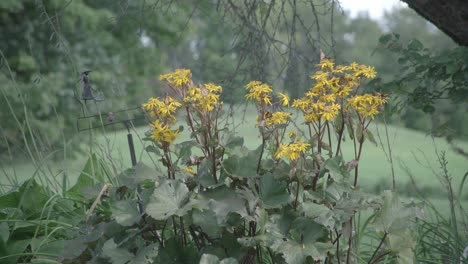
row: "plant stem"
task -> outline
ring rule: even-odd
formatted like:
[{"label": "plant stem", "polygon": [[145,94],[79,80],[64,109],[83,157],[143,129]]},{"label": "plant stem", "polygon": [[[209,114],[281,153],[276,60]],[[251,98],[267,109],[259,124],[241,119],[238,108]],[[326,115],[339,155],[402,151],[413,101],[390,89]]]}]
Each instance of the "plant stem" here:
[{"label": "plant stem", "polygon": [[337,146],[335,154],[335,156],[338,156],[341,150],[340,147],[341,149],[341,144],[342,138],[344,131],[345,120],[344,119],[344,115],[342,112],[342,122],[341,127],[338,134],[338,139]]},{"label": "plant stem", "polygon": [[368,264],[372,263],[373,258],[375,257],[377,253],[380,249],[388,234],[389,233],[385,232],[383,237],[380,242],[378,246],[371,257],[368,262]]},{"label": "plant stem", "polygon": [[392,179],[392,183],[393,191],[396,191],[396,182],[395,177],[394,166],[393,161],[392,154],[389,137],[388,133],[388,129],[387,124],[385,117],[385,112],[383,116],[385,126],[385,130],[387,142],[387,145],[389,153],[389,159],[391,167]]},{"label": "plant stem", "polygon": [[388,251],[384,253],[377,257],[372,263],[378,263],[379,260],[385,256],[390,254],[391,252],[392,251]]},{"label": "plant stem", "polygon": [[297,178],[296,176],[297,180],[297,185],[294,204],[294,209],[297,210],[297,206],[299,193],[300,184],[298,176]]},{"label": "plant stem", "polygon": [[215,147],[213,147],[211,153],[212,151],[211,155],[212,161],[212,172],[213,170],[212,174],[215,182],[217,185],[218,181],[217,176],[216,155]]},{"label": "plant stem", "polygon": [[328,136],[329,148],[330,148],[329,155],[330,159],[333,155],[333,154],[331,150],[332,150],[332,147],[331,136],[329,124],[330,123],[326,122],[327,132]]},{"label": "plant stem", "polygon": [[189,226],[189,231],[191,235],[193,240],[195,243],[198,250],[202,249],[201,248],[201,244],[198,237],[195,232],[192,226],[193,225]]},{"label": "plant stem", "polygon": [[340,258],[339,251],[340,245],[339,241],[340,243],[339,239],[342,234],[343,233],[338,234],[338,233],[335,229],[335,231],[337,235],[336,241],[337,245],[336,248],[336,252],[337,260],[339,264],[341,263]]},{"label": "plant stem", "polygon": [[264,151],[265,139],[262,134],[262,141],[261,152],[258,160],[257,169],[257,174],[260,174],[261,162]]},{"label": "plant stem", "polygon": [[362,148],[364,140],[364,136],[362,135],[360,140],[359,141],[359,148],[358,153],[356,158],[357,164],[355,168],[355,174],[354,183],[354,187],[358,186],[357,185],[358,176],[359,162],[361,156]]},{"label": "plant stem", "polygon": [[182,244],[184,247],[187,243],[185,233],[185,229],[184,225],[183,218],[182,216],[180,217],[179,217],[181,229],[181,238]]},{"label": "plant stem", "polygon": [[177,234],[177,228],[175,218],[175,216],[172,216],[172,222],[173,226],[174,236],[178,235]]},{"label": "plant stem", "polygon": [[[193,125],[192,116],[189,110],[189,109],[188,105],[185,109],[186,109],[186,112],[189,125],[193,133],[197,143],[200,145],[201,145],[201,142],[197,134],[196,133]],[[200,148],[204,154],[205,157],[207,157],[207,155],[206,150],[202,147]]]},{"label": "plant stem", "polygon": [[348,245],[347,258],[346,263],[349,264],[350,262],[350,258],[352,247],[352,224],[354,215],[350,218],[349,223],[351,229],[350,234],[348,240]]}]

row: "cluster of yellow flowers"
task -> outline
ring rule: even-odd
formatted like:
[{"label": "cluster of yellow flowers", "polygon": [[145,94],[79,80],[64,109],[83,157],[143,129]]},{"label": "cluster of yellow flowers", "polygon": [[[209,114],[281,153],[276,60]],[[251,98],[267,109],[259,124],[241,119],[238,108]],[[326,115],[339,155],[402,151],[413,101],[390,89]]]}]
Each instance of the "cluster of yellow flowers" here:
[{"label": "cluster of yellow flowers", "polygon": [[171,130],[169,124],[165,124],[158,120],[156,120],[151,124],[152,132],[152,139],[158,142],[162,142],[173,143],[176,138],[179,134],[179,130]]},{"label": "cluster of yellow flowers", "polygon": [[143,109],[148,112],[149,112],[152,117],[155,117],[155,121],[151,123],[152,133],[152,139],[157,142],[166,142],[170,144],[174,142],[175,138],[178,136],[179,132],[178,130],[171,130],[171,124],[176,124],[176,119],[175,114],[177,110],[181,107],[181,103],[175,99],[169,96],[167,96],[162,100],[158,98],[151,97],[147,102],[143,104]]},{"label": "cluster of yellow flowers", "polygon": [[300,158],[301,154],[305,153],[308,147],[310,147],[310,144],[302,142],[299,138],[297,140],[291,143],[287,144],[281,144],[275,154],[275,159],[279,159],[283,157],[290,159],[288,160],[294,161]]},{"label": "cluster of yellow flowers", "polygon": [[[359,83],[362,78],[374,78],[376,74],[375,68],[354,63],[347,65],[341,65],[335,66],[332,61],[326,59],[321,61],[318,65],[321,69],[310,77],[317,82],[305,95],[305,97],[294,100],[292,107],[302,110],[306,122],[311,123],[321,121],[331,121],[339,114],[343,104],[343,99],[348,96]],[[357,96],[350,99],[353,103],[354,98],[358,98],[354,104],[348,103],[348,105],[355,109],[360,114],[365,114],[372,117],[376,114],[368,114],[364,109],[375,110],[363,105],[362,100]],[[355,107],[360,106],[359,110]],[[365,101],[369,102],[367,98]]]},{"label": "cluster of yellow flowers", "polygon": [[367,94],[356,96],[352,98],[348,99],[348,105],[355,109],[355,110],[361,117],[365,118],[369,117],[374,120],[375,115],[378,114],[379,107],[383,106],[388,100],[387,98],[379,93],[376,93],[376,95]]},{"label": "cluster of yellow flowers", "polygon": [[[259,81],[252,81],[245,86],[248,91],[245,97],[248,99],[255,100],[259,104],[260,108],[260,115],[259,119],[265,121],[268,126],[285,124],[292,119],[292,114],[287,112],[279,111],[272,113],[266,110],[266,106],[272,105],[273,90],[270,85],[263,83]],[[288,106],[290,100],[288,96],[283,93],[279,93],[278,96],[280,100],[281,105]]]},{"label": "cluster of yellow flowers", "polygon": [[[171,129],[171,125],[176,124],[176,119],[175,115],[177,111],[182,105],[178,100],[170,96],[167,96],[163,99],[150,97],[147,102],[142,105],[143,109],[150,114],[150,116],[156,118],[151,124],[152,131],[151,138],[156,142],[172,144],[179,134],[178,129]],[[169,86],[175,90],[179,89],[179,90],[192,85],[191,75],[191,71],[186,69],[178,69],[174,72],[160,75],[160,80],[165,81]]]},{"label": "cluster of yellow flowers", "polygon": [[[369,79],[376,77],[376,70],[372,67],[353,63],[349,65],[335,65],[333,61],[324,58],[318,65],[321,69],[310,77],[315,80],[315,84],[310,90],[306,92],[305,97],[297,99],[292,102],[292,107],[301,110],[307,123],[317,124],[321,121],[331,121],[342,112],[347,112],[353,108],[361,119],[369,117],[373,119],[380,109],[387,101],[386,97],[378,93],[374,95],[367,94],[357,95],[357,89],[365,78]],[[171,145],[179,134],[178,130],[171,129],[171,125],[176,123],[176,113],[183,103],[187,108],[191,107],[199,114],[201,118],[206,116],[221,105],[220,96],[222,90],[221,86],[210,83],[197,87],[193,84],[191,71],[187,69],[177,69],[173,72],[160,75],[160,80],[165,81],[180,99],[179,101],[171,96],[167,96],[162,99],[153,97],[143,104],[143,109],[148,112],[155,121],[151,124],[153,140],[157,142],[165,142]],[[272,105],[273,96],[273,90],[271,86],[259,81],[252,81],[244,87],[247,91],[246,98],[256,101],[259,106],[259,121],[268,126],[287,124],[292,118],[292,114],[284,111],[269,112],[268,107]],[[311,145],[295,139],[294,134],[293,142],[285,145],[277,142],[278,149],[275,158],[286,157],[291,160],[296,160]],[[286,94],[278,93],[279,105],[290,106],[290,99]]]},{"label": "cluster of yellow flowers", "polygon": [[149,112],[150,116],[156,119],[151,125],[152,129],[152,139],[157,142],[164,142],[172,144],[180,131],[171,129],[171,125],[176,124],[176,119],[175,114],[182,105],[183,102],[186,107],[192,107],[197,113],[205,116],[222,104],[219,99],[223,87],[210,83],[197,87],[193,84],[191,70],[187,69],[177,69],[173,72],[160,75],[159,80],[166,82],[178,99],[168,96],[162,99],[152,97],[145,103],[142,106],[145,111]]},{"label": "cluster of yellow flowers", "polygon": [[164,101],[158,98],[150,97],[146,104],[145,102],[143,105],[144,110],[145,110],[151,113],[149,114],[154,117],[157,116],[163,118],[167,118],[171,119],[175,121],[175,117],[174,115],[175,113],[181,105],[178,101],[173,98],[169,96],[167,96],[164,100]]},{"label": "cluster of yellow flowers", "polygon": [[169,73],[160,75],[160,80],[163,81],[167,82],[172,88],[177,89],[181,89],[187,86],[191,86],[192,84],[192,78],[191,80],[192,75],[191,70],[187,69],[177,69],[173,72]]},{"label": "cluster of yellow flowers", "polygon": [[195,108],[209,112],[214,110],[217,105],[221,104],[219,101],[220,95],[222,91],[222,87],[211,83],[203,85],[201,88],[193,86],[188,90],[187,95],[184,99],[184,102],[192,104]]},{"label": "cluster of yellow flowers", "polygon": [[278,111],[278,112],[271,113],[269,112],[265,113],[264,119],[269,126],[274,125],[286,124],[286,123],[292,119],[292,114],[287,112]]},{"label": "cluster of yellow flowers", "polygon": [[270,85],[263,83],[259,81],[252,81],[245,86],[245,87],[248,91],[246,98],[255,100],[258,104],[263,105],[272,105],[271,99],[272,97],[271,92],[272,94],[272,89]]}]

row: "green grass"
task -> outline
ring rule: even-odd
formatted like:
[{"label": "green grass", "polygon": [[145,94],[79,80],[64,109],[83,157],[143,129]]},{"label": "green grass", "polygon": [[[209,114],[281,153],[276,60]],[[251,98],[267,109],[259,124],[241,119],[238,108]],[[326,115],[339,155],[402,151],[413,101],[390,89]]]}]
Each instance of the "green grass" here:
[{"label": "green grass", "polygon": [[[449,163],[448,167],[453,179],[454,186],[458,186],[464,173],[468,172],[468,163],[466,159],[452,151],[450,147],[444,139],[437,139],[433,141],[431,137],[417,131],[389,125],[388,128],[397,184],[397,189],[408,192],[407,188],[410,182],[409,171],[415,177],[417,185],[424,190],[430,190],[437,193],[440,189],[440,196],[444,195],[439,180],[434,174],[440,171],[435,150],[446,151],[446,157]],[[374,123],[369,126],[380,146],[375,145],[370,142],[365,142],[360,164],[360,171],[359,186],[364,189],[376,192],[380,190],[391,188],[391,173],[390,164],[387,159],[384,151],[380,145],[378,137],[379,134],[386,147],[385,128],[383,124]],[[118,172],[131,166],[127,137],[127,131],[123,130],[112,131],[108,129],[105,134],[99,132],[96,140],[92,145],[93,149],[104,156],[105,160],[113,165]],[[249,107],[245,112],[238,110],[236,115],[239,125],[234,129],[237,134],[244,137],[245,145],[251,149],[258,147],[260,139],[256,122],[256,113]],[[67,160],[66,164],[55,164],[47,161],[53,174],[58,174],[62,167],[66,167],[69,184],[72,184],[79,174],[86,161],[85,155],[73,159]],[[157,158],[144,151],[144,146],[149,143],[140,140],[143,136],[148,127],[141,127],[132,132],[138,161],[151,166]],[[19,182],[32,176],[35,170],[33,164],[22,162],[3,168],[3,172],[12,175],[15,168]],[[348,137],[343,146],[345,161],[354,159],[352,142]],[[297,129],[291,124],[290,129],[306,130],[305,126],[299,119],[296,123]],[[185,124],[185,131],[178,141],[189,140],[189,133]],[[468,142],[458,142],[457,144],[464,149],[468,149]],[[7,184],[4,176],[2,177],[1,184]],[[88,148],[89,144],[84,142],[85,148]],[[336,142],[331,142],[335,146]]]}]

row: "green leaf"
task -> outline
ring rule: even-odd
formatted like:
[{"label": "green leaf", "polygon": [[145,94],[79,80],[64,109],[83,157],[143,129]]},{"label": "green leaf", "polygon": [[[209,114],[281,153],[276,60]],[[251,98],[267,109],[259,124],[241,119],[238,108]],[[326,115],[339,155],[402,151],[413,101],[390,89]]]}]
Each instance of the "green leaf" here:
[{"label": "green leaf", "polygon": [[157,257],[159,248],[157,243],[152,243],[145,247],[139,247],[138,251],[136,255],[131,261],[129,264],[151,263],[155,263],[154,260]]},{"label": "green leaf", "polygon": [[287,203],[291,201],[291,198],[287,190],[286,183],[282,181],[275,179],[273,174],[269,173],[262,176],[260,180],[260,198],[263,203],[263,206],[267,209],[278,208],[282,205]]},{"label": "green leaf", "polygon": [[146,151],[150,153],[154,153],[158,155],[161,153],[159,148],[153,145],[148,145],[145,149]]},{"label": "green leaf", "polygon": [[203,254],[201,258],[199,263],[202,264],[219,264],[220,262],[219,258],[217,256],[209,254]]},{"label": "green leaf", "polygon": [[181,246],[180,240],[173,238],[168,239],[166,243],[164,248],[160,250],[154,262],[156,264],[162,263],[167,264],[178,264],[193,263],[197,263],[200,257],[196,248],[195,247],[194,243],[185,246]]},{"label": "green leaf", "polygon": [[391,34],[384,34],[386,35],[382,35],[379,39],[379,43],[386,45],[384,44],[386,44],[392,39],[393,35]]},{"label": "green leaf", "polygon": [[135,201],[131,200],[120,200],[122,201],[117,201],[113,204],[111,208],[113,217],[114,217],[117,223],[123,226],[131,226],[136,223],[140,222],[140,215],[137,208],[137,204]]},{"label": "green leaf", "polygon": [[26,216],[40,214],[44,206],[49,198],[47,191],[44,187],[36,182],[32,177],[31,179],[25,181],[17,188],[13,189],[9,192],[4,195],[0,196],[0,208],[16,208],[21,209]]},{"label": "green leaf", "polygon": [[204,206],[214,212],[218,224],[222,225],[226,223],[228,214],[232,213],[236,213],[243,217],[247,217],[248,215],[246,207],[246,201],[239,196],[235,191],[224,186],[211,189],[209,189],[198,195],[197,198],[201,205]]},{"label": "green leaf", "polygon": [[93,187],[97,183],[103,183],[105,178],[105,173],[103,168],[96,155],[97,154],[92,154],[86,163],[84,168],[79,176],[77,181],[74,186],[67,191],[67,195],[69,195],[74,198],[79,199],[84,198],[83,192],[86,188]]},{"label": "green leaf", "polygon": [[33,215],[38,214],[42,211],[43,205],[48,201],[49,197],[45,188],[37,183],[32,177],[31,179],[25,181],[17,188],[13,189],[4,195],[0,196],[0,208],[18,208],[22,210],[27,215]]},{"label": "green leaf", "polygon": [[128,187],[132,188],[136,188],[137,186],[145,181],[150,181],[152,182],[166,177],[161,171],[157,170],[146,165],[140,162],[132,168],[125,171],[119,175],[119,179],[121,184]]},{"label": "green leaf", "polygon": [[305,216],[312,218],[315,222],[316,222],[331,229],[335,226],[334,225],[333,213],[329,208],[322,204],[318,204],[310,202],[306,202],[302,205]]},{"label": "green leaf", "polygon": [[198,183],[199,184],[205,187],[213,187],[222,184],[222,179],[218,180],[218,183],[216,183],[213,177],[212,170],[212,161],[207,159],[204,159],[200,164],[198,168],[197,175],[196,173],[195,177]]},{"label": "green leaf", "polygon": [[195,140],[188,140],[190,141],[185,141],[174,145],[175,152],[177,153],[179,159],[183,162],[184,162],[188,161],[191,155],[192,151],[192,147],[196,146],[197,144]]},{"label": "green leaf", "polygon": [[0,224],[0,240],[1,240],[6,243],[8,241],[10,234],[9,227],[7,222],[4,222]]},{"label": "green leaf", "polygon": [[450,75],[455,74],[453,73],[457,72],[460,67],[459,66],[456,62],[453,62],[446,65],[446,73]]},{"label": "green leaf", "polygon": [[395,233],[387,235],[388,247],[391,251],[396,253],[397,257],[397,263],[404,264],[408,264],[415,263],[415,257],[414,250],[416,246],[416,242],[415,242],[410,230],[406,230],[402,232]]},{"label": "green leaf", "polygon": [[365,129],[363,132],[364,134],[364,138],[368,140],[374,144],[376,146],[378,146],[374,136],[370,130],[369,129]]},{"label": "green leaf", "polygon": [[317,243],[301,243],[294,241],[288,241],[278,240],[273,244],[272,249],[276,252],[282,254],[287,264],[300,264],[307,263],[308,256],[314,261],[323,261],[327,256],[328,252],[331,252],[335,249],[331,243],[315,242]]},{"label": "green leaf", "polygon": [[31,240],[29,239],[25,239],[27,240],[13,240],[8,243],[6,251],[7,251],[9,255],[16,255],[9,258],[3,259],[1,261],[6,264],[15,263],[19,263],[17,260],[20,258],[19,254],[23,253],[30,244]]},{"label": "green leaf", "polygon": [[408,49],[412,50],[417,51],[421,50],[423,48],[423,44],[418,40],[417,39],[413,39],[409,42],[408,47]]},{"label": "green leaf", "polygon": [[435,112],[435,110],[436,110],[434,106],[429,104],[425,104],[427,105],[424,105],[423,110],[422,108],[423,112],[431,114]]},{"label": "green leaf", "polygon": [[332,178],[336,181],[338,181],[344,178],[349,176],[349,173],[344,166],[341,165],[343,160],[341,156],[336,156],[326,160],[323,167],[324,170],[328,170]]},{"label": "green leaf", "polygon": [[232,149],[236,147],[240,147],[243,146],[244,142],[244,138],[240,136],[235,136],[235,134],[233,133],[229,133],[229,134],[221,139],[221,144],[227,149]]},{"label": "green leaf", "polygon": [[216,214],[211,210],[208,209],[203,211],[195,210],[192,213],[192,221],[194,225],[199,226],[201,227],[203,231],[211,237],[219,237],[222,232],[222,225],[219,224],[217,220]]},{"label": "green leaf", "polygon": [[146,212],[152,217],[157,220],[165,220],[174,215],[182,216],[190,210],[192,209],[192,205],[189,201],[189,191],[185,184],[175,180],[167,180],[154,190],[149,202],[146,207]]},{"label": "green leaf", "polygon": [[401,203],[397,194],[393,192],[389,191],[385,191],[382,198],[382,205],[380,209],[376,214],[374,219],[373,224],[377,232],[384,233],[393,234],[394,232],[398,233],[408,228],[413,220],[416,218],[416,207],[413,205],[406,206]]},{"label": "green leaf", "polygon": [[258,236],[246,237],[242,237],[237,239],[238,243],[245,247],[254,247],[258,245],[266,246],[266,244],[268,237],[264,235],[256,235]]},{"label": "green leaf", "polygon": [[118,248],[116,243],[115,243],[113,238],[111,238],[104,243],[102,250],[102,254],[109,259],[110,259],[113,264],[125,264],[132,260],[134,257],[134,255],[130,253],[127,249],[122,248]]},{"label": "green leaf", "polygon": [[[257,176],[257,168],[258,160],[261,150],[261,146],[253,151],[249,150],[246,154],[242,153],[229,156],[228,158],[223,161],[223,173],[235,178],[251,178]],[[244,148],[243,150],[248,150]]]},{"label": "green leaf", "polygon": [[81,255],[87,247],[85,240],[83,237],[78,237],[76,238],[71,240],[65,241],[65,245],[64,250],[59,257],[60,262],[61,261],[66,260],[71,260],[75,259]]},{"label": "green leaf", "polygon": [[199,263],[202,264],[236,264],[239,262],[233,258],[227,258],[220,261],[218,257],[214,255],[208,254],[203,254],[201,258]]}]

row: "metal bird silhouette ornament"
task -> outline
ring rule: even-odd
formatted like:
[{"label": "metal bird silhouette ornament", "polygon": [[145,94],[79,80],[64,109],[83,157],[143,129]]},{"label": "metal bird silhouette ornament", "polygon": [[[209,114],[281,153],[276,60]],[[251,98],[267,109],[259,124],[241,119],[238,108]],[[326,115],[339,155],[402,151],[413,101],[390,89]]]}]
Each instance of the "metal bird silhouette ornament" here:
[{"label": "metal bird silhouette ornament", "polygon": [[94,97],[92,93],[91,86],[89,80],[89,76],[88,76],[91,71],[89,70],[85,71],[84,70],[81,74],[80,79],[82,83],[82,95],[81,99],[85,101],[85,103],[89,100],[94,100]]},{"label": "metal bird silhouette ornament", "polygon": [[85,103],[86,104],[88,100],[98,101],[102,101],[105,99],[101,96],[97,96],[93,94],[93,90],[91,85],[90,83],[89,74],[93,71],[89,70],[88,70],[81,72],[80,78],[82,85],[82,94],[81,98]]}]

